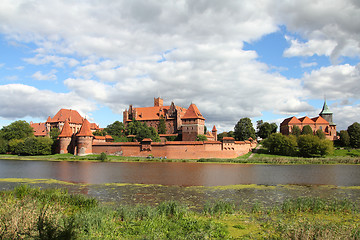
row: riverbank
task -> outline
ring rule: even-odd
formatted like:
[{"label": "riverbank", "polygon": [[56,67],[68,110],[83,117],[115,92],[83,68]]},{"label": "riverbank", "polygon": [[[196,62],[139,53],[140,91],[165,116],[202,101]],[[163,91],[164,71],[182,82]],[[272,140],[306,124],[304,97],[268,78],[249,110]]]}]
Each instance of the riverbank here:
[{"label": "riverbank", "polygon": [[122,156],[106,155],[106,159],[103,159],[101,155],[75,156],[71,154],[61,154],[38,156],[21,156],[5,154],[0,155],[0,159],[11,160],[31,160],[54,161],[100,161],[123,162],[201,162],[224,163],[260,164],[360,164],[360,149],[336,149],[333,154],[325,157],[314,158],[292,157],[273,155],[267,154],[261,151],[252,153],[251,152],[237,158],[229,159],[220,159],[216,158],[202,159],[173,159],[146,157],[126,157]]},{"label": "riverbank", "polygon": [[11,191],[0,191],[0,239],[16,239],[20,238],[35,239],[232,239],[236,238],[245,239],[358,239],[360,235],[360,219],[358,205],[348,200],[341,200],[301,197],[287,200],[271,207],[265,207],[256,202],[249,206],[238,205],[225,201],[209,202],[203,205],[201,209],[192,210],[191,206],[185,206],[181,202],[167,201],[160,203],[156,206],[140,205],[118,205],[114,208],[105,206],[94,199],[78,195],[69,194],[62,190],[49,189],[43,190],[22,185]]}]

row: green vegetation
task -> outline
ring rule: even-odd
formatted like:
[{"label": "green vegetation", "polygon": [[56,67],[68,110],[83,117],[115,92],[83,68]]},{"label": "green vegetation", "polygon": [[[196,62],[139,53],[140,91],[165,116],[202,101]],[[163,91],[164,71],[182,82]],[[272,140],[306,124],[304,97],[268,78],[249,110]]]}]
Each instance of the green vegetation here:
[{"label": "green vegetation", "polygon": [[314,198],[304,197],[286,200],[279,204],[265,207],[256,202],[249,206],[236,205],[226,201],[210,202],[206,203],[202,210],[192,211],[192,206],[185,206],[175,201],[163,202],[156,206],[139,205],[133,206],[121,205],[114,208],[103,206],[93,199],[78,195],[71,195],[62,190],[42,190],[25,186],[20,186],[11,191],[0,191],[0,239],[236,239],[358,239],[360,235],[360,215],[356,204],[346,199],[342,200]]},{"label": "green vegetation", "polygon": [[207,141],[207,137],[204,135],[199,134],[201,135],[197,135],[196,141]]},{"label": "green vegetation", "polygon": [[277,129],[277,127],[276,123],[271,123],[265,122],[264,124],[263,120],[259,120],[258,122],[257,120],[257,129],[256,136],[261,137],[259,138],[265,139],[269,137],[272,133],[276,133]]},{"label": "green vegetation", "polygon": [[26,121],[22,120],[19,120],[12,123],[7,126],[4,126],[0,131],[0,138],[4,139],[8,141],[12,140],[13,139],[23,139],[34,136],[33,129]]},{"label": "green vegetation", "polygon": [[297,138],[293,135],[286,136],[279,133],[273,133],[268,138],[263,141],[263,146],[268,150],[270,154],[290,156],[313,157],[321,157],[329,155],[333,152],[333,142],[329,140],[319,138],[318,136],[310,134],[306,134],[298,136]]},{"label": "green vegetation", "polygon": [[360,124],[357,122],[354,123],[348,127],[347,131],[350,139],[350,146],[354,148],[360,148]]},{"label": "green vegetation", "polygon": [[241,141],[247,140],[251,137],[252,139],[256,139],[255,130],[250,119],[251,118],[241,118],[237,123],[234,128],[234,131],[235,139]]},{"label": "green vegetation", "polygon": [[158,133],[161,134],[166,134],[166,125],[164,117],[161,115],[159,120],[158,129]]}]

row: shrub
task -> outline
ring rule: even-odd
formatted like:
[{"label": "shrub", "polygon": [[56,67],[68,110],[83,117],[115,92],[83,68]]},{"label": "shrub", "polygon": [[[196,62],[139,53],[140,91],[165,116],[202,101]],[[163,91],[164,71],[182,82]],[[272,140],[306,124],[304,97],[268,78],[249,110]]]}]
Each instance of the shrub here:
[{"label": "shrub", "polygon": [[304,126],[302,130],[301,135],[313,135],[313,131],[311,127],[309,125],[305,125],[307,126]]},{"label": "shrub", "polygon": [[106,153],[102,152],[98,158],[98,160],[101,160],[103,162],[107,160],[107,156]]},{"label": "shrub", "polygon": [[197,135],[196,141],[207,141],[207,137],[204,135],[199,134],[201,135]]},{"label": "shrub", "polygon": [[315,135],[321,139],[325,139],[326,137],[325,138],[325,133],[320,129],[318,129],[315,133]]},{"label": "shrub", "polygon": [[313,135],[302,135],[298,137],[298,144],[300,156],[307,157],[312,157],[323,156],[329,154],[333,151],[333,143],[329,140],[323,140]]},{"label": "shrub", "polygon": [[286,136],[280,133],[272,133],[268,138],[263,141],[263,145],[271,154],[282,155],[293,156],[296,154],[297,144],[296,137],[292,135],[288,136]]}]

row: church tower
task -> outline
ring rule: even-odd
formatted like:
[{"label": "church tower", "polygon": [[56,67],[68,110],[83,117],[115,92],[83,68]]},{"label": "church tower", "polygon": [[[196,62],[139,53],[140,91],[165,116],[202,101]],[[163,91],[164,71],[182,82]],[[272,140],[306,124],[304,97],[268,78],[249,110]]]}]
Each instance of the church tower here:
[{"label": "church tower", "polygon": [[334,125],[333,122],[333,112],[330,111],[326,103],[326,99],[324,102],[324,104],[322,110],[319,115],[327,121],[328,121],[330,125]]}]

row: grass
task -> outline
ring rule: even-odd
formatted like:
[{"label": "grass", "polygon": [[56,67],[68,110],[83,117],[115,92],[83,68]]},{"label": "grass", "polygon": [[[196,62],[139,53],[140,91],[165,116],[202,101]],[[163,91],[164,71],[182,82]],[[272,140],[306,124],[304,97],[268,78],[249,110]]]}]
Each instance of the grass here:
[{"label": "grass", "polygon": [[216,163],[231,163],[254,164],[360,164],[360,149],[335,149],[334,153],[325,157],[314,158],[292,157],[286,156],[272,155],[261,149],[257,149],[256,153],[250,152],[237,158],[229,159],[210,158],[204,159],[168,159],[156,158],[134,157],[129,157],[100,154],[96,154],[84,156],[75,156],[71,154],[59,154],[40,156],[28,156],[6,155],[7,154],[0,155],[0,159],[15,160],[33,160],[56,161],[98,161],[121,162],[193,162]]},{"label": "grass", "polygon": [[293,199],[288,199],[280,204],[268,207],[255,202],[249,207],[235,205],[226,201],[210,202],[205,204],[202,211],[192,211],[190,207],[174,201],[160,203],[158,206],[152,207],[144,205],[130,206],[122,205],[112,208],[103,206],[93,199],[78,195],[72,195],[62,190],[57,189],[43,190],[26,186],[20,186],[11,191],[0,191],[0,239],[360,239],[360,222],[359,209],[355,203],[345,199],[341,200],[302,197]]}]

